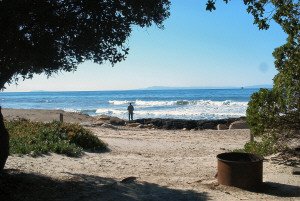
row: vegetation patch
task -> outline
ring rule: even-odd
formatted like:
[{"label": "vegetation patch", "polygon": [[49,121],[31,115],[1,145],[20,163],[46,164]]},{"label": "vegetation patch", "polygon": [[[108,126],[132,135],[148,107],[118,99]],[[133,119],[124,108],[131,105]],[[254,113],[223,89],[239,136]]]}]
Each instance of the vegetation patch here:
[{"label": "vegetation patch", "polygon": [[245,144],[243,149],[238,149],[233,151],[238,152],[243,152],[256,154],[264,156],[266,156],[282,151],[287,149],[288,148],[284,145],[279,143],[278,139],[274,138],[276,137],[264,136],[261,141],[258,141],[248,142]]},{"label": "vegetation patch", "polygon": [[54,121],[50,123],[37,122],[33,122],[21,120],[15,121],[5,121],[5,125],[9,133],[10,137],[10,154],[29,154],[34,156],[51,152],[60,154],[64,154],[68,156],[77,156],[82,153],[83,149],[89,149],[92,151],[102,151],[107,148],[106,144],[100,140],[88,130],[77,124],[63,123],[58,121]]}]

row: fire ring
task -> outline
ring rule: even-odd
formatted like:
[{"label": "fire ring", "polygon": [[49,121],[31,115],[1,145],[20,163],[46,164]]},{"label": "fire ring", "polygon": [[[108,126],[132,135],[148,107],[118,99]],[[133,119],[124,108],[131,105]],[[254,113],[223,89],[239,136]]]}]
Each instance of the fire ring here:
[{"label": "fire ring", "polygon": [[218,164],[218,172],[217,176],[219,184],[230,186],[234,186],[240,188],[248,189],[257,188],[262,185],[263,179],[263,157],[259,155],[247,153],[231,152],[227,153],[217,154]]}]

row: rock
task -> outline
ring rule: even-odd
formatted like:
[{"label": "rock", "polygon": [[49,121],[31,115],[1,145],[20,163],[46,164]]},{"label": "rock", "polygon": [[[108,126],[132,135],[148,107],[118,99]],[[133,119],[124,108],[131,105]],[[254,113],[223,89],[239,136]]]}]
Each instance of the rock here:
[{"label": "rock", "polygon": [[93,124],[94,125],[101,126],[105,123],[102,121],[95,121]]},{"label": "rock", "polygon": [[117,117],[113,117],[105,115],[100,115],[95,117],[94,124],[98,125],[102,125],[104,123],[114,125],[118,125],[122,126],[125,125],[125,120],[121,119]]},{"label": "rock", "polygon": [[107,115],[98,115],[100,116],[96,116],[95,119],[98,120],[110,120],[111,117]]},{"label": "rock", "polygon": [[151,122],[150,124],[144,124],[144,128],[154,128],[154,126]]},{"label": "rock", "polygon": [[116,127],[110,124],[104,123],[100,126],[103,127],[107,128],[111,128],[115,129]]},{"label": "rock", "polygon": [[140,128],[144,128],[146,127],[142,124],[141,124],[136,127]]},{"label": "rock", "polygon": [[128,177],[124,179],[119,183],[125,183],[126,184],[134,182],[137,178],[135,177]]},{"label": "rock", "polygon": [[228,126],[224,124],[218,124],[217,126],[217,130],[227,130],[228,128]]},{"label": "rock", "polygon": [[250,126],[245,122],[247,121],[241,120],[240,121],[236,121],[230,124],[229,129],[250,129]]},{"label": "rock", "polygon": [[[222,124],[227,125],[227,126],[236,121],[244,120],[246,118],[243,117],[239,118],[222,119],[212,120],[196,120],[176,119],[167,119],[153,118],[155,119],[150,118],[136,119],[130,122],[132,123],[136,123],[143,124],[146,128],[167,129],[165,130],[176,129],[181,129],[186,128],[187,130],[196,129],[196,130],[211,129],[216,130],[218,124]],[[154,125],[151,128],[150,125]]]},{"label": "rock", "polygon": [[110,117],[109,121],[111,123],[109,124],[116,125],[125,125],[125,120],[121,119],[117,117]]},{"label": "rock", "polygon": [[292,174],[296,175],[300,175],[300,167],[294,167],[292,171]]},{"label": "rock", "polygon": [[137,127],[141,124],[137,123],[129,123],[127,124],[126,125],[126,126],[131,127]]}]

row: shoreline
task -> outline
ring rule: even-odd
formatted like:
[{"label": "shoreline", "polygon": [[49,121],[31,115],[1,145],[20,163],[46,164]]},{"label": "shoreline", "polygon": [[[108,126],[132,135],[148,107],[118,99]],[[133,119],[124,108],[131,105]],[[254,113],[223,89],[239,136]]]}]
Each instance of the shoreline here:
[{"label": "shoreline", "polygon": [[[234,118],[220,119],[207,119],[197,120],[189,119],[151,118],[147,118],[137,119],[130,121],[116,117],[104,115],[92,116],[85,114],[74,112],[68,112],[63,110],[41,109],[20,109],[2,108],[2,112],[5,119],[9,120],[20,119],[26,119],[32,121],[50,122],[55,120],[60,121],[60,114],[64,115],[63,116],[63,121],[69,123],[76,123],[84,125],[102,124],[98,122],[99,120],[105,123],[109,123],[120,126],[130,123],[136,123],[144,125],[152,125],[156,128],[161,129],[182,129],[184,128],[189,130],[193,129],[197,130],[210,129],[217,129],[217,125],[222,124],[229,128],[230,124],[236,121],[244,121],[245,117]],[[110,119],[117,119],[117,121],[104,121]]]}]

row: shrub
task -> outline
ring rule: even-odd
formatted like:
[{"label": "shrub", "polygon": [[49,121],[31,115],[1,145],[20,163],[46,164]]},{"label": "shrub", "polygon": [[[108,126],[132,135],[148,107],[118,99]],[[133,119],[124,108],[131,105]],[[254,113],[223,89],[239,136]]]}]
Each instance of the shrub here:
[{"label": "shrub", "polygon": [[236,152],[243,152],[256,154],[264,156],[270,155],[284,149],[286,149],[285,145],[282,145],[278,144],[278,140],[274,137],[266,136],[264,136],[261,141],[258,142],[258,141],[249,142],[245,144],[243,149],[233,150]]},{"label": "shrub", "polygon": [[106,145],[96,136],[92,134],[89,130],[85,129],[81,126],[77,124],[54,122],[61,125],[59,127],[59,132],[60,132],[64,139],[66,139],[70,140],[70,142],[75,144],[85,149],[90,149],[93,151],[100,151],[106,149]]},{"label": "shrub", "polygon": [[41,154],[45,154],[49,152],[52,152],[60,154],[65,154],[69,156],[74,156],[79,155],[83,149],[99,150],[98,151],[106,149],[106,145],[89,131],[85,129],[77,124],[68,124],[55,121],[51,123],[34,122],[26,121],[6,121],[5,125],[10,135],[10,153],[15,154],[30,154],[34,156]]}]

